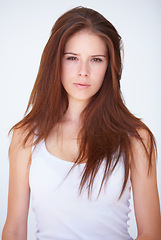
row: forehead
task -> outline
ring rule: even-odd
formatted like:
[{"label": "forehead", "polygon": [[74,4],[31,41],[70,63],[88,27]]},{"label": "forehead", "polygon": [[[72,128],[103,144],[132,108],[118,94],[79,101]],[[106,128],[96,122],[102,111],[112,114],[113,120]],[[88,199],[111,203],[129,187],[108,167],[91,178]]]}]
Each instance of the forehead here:
[{"label": "forehead", "polygon": [[89,30],[83,29],[85,30],[81,30],[75,33],[70,37],[66,43],[65,47],[65,51],[81,52],[85,52],[84,51],[91,53],[89,52],[92,52],[92,54],[102,54],[100,53],[105,54],[107,51],[107,46],[105,42],[102,37],[101,37]]}]

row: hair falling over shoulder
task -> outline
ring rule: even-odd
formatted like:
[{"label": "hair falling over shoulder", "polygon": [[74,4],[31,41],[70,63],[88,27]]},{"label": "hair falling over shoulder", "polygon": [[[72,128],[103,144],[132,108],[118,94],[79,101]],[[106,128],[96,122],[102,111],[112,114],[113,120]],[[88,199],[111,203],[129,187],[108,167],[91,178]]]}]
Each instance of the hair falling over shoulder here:
[{"label": "hair falling over shoulder", "polygon": [[[79,134],[79,155],[75,162],[77,164],[87,159],[87,161],[80,184],[80,193],[86,183],[88,187],[88,193],[91,194],[94,180],[102,161],[106,160],[105,168],[101,188],[108,178],[122,156],[124,161],[125,175],[121,195],[125,187],[129,175],[130,161],[132,158],[132,153],[131,138],[134,137],[142,143],[148,155],[149,163],[149,167],[151,164],[151,157],[155,147],[155,141],[153,135],[145,124],[139,119],[134,116],[126,107],[121,96],[120,83],[122,68],[121,54],[122,46],[121,38],[113,25],[99,13],[92,9],[81,7],[77,7],[70,10],[58,18],[53,27],[48,41],[43,52],[37,77],[32,91],[24,118],[11,129],[24,128],[27,133],[24,144],[32,134],[36,134],[35,145],[39,143],[42,139],[46,140],[51,130],[62,118],[68,107],[68,100],[67,95],[61,83],[61,61],[64,51],[65,42],[75,33],[83,29],[88,29],[102,38],[105,42],[107,46],[109,62],[101,89],[93,96],[87,107],[82,111],[82,128]],[[150,137],[150,141],[149,148],[146,147],[139,133],[139,129],[144,129]]]}]

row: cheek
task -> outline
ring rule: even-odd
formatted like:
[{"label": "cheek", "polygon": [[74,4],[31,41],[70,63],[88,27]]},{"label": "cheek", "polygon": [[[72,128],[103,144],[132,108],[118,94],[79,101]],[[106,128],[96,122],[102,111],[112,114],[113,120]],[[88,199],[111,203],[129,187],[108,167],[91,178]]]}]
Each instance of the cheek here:
[{"label": "cheek", "polygon": [[101,87],[103,83],[107,68],[108,67],[104,67],[104,68],[98,70],[96,74],[98,75],[96,75],[97,77],[97,89],[98,91]]},{"label": "cheek", "polygon": [[74,66],[73,68],[72,64],[64,64],[62,65],[61,74],[62,78],[66,78],[73,74],[74,70]]},{"label": "cheek", "polygon": [[68,69],[66,66],[62,66],[61,71],[61,81],[63,85],[66,81],[66,80],[69,76],[70,71]]},{"label": "cheek", "polygon": [[61,74],[62,78],[66,75],[67,69],[63,63],[61,70]]},{"label": "cheek", "polygon": [[107,66],[102,67],[104,68],[98,69],[97,69],[96,73],[100,82],[103,82],[106,72],[107,68]]}]

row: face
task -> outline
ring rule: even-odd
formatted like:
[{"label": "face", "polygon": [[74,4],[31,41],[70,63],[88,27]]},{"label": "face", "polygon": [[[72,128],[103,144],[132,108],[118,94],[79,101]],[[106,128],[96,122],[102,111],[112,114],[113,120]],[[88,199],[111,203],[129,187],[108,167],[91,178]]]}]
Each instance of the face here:
[{"label": "face", "polygon": [[61,80],[62,84],[68,95],[68,99],[70,104],[70,101],[80,101],[86,103],[96,94],[102,85],[108,64],[107,49],[106,45],[102,38],[93,33],[88,30],[81,30],[70,37],[65,46],[65,49],[62,61],[62,71]]}]

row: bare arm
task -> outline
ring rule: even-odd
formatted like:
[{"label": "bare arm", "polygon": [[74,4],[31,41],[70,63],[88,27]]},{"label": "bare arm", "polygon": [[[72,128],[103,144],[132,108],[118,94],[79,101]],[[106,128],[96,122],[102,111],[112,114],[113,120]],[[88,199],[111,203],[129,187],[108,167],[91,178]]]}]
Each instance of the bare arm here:
[{"label": "bare arm", "polygon": [[[133,191],[134,205],[136,220],[138,231],[138,235],[137,240],[161,240],[161,221],[160,208],[158,192],[157,186],[156,167],[156,162],[155,155],[153,152],[152,161],[152,166],[148,174],[148,162],[147,155],[143,146],[138,140],[132,140],[133,148],[133,153],[134,159],[131,165],[131,175],[132,185]],[[148,150],[149,141],[149,137],[147,132],[143,131],[140,134]]]},{"label": "bare arm", "polygon": [[8,204],[8,208],[6,221],[3,230],[2,236],[2,240],[27,240],[27,223],[29,204],[30,195],[29,182],[29,161],[31,157],[31,147],[24,147],[22,143],[23,143],[23,139],[24,135],[23,135],[21,130],[14,131],[10,147],[9,156],[10,161],[9,162],[9,181]]}]

